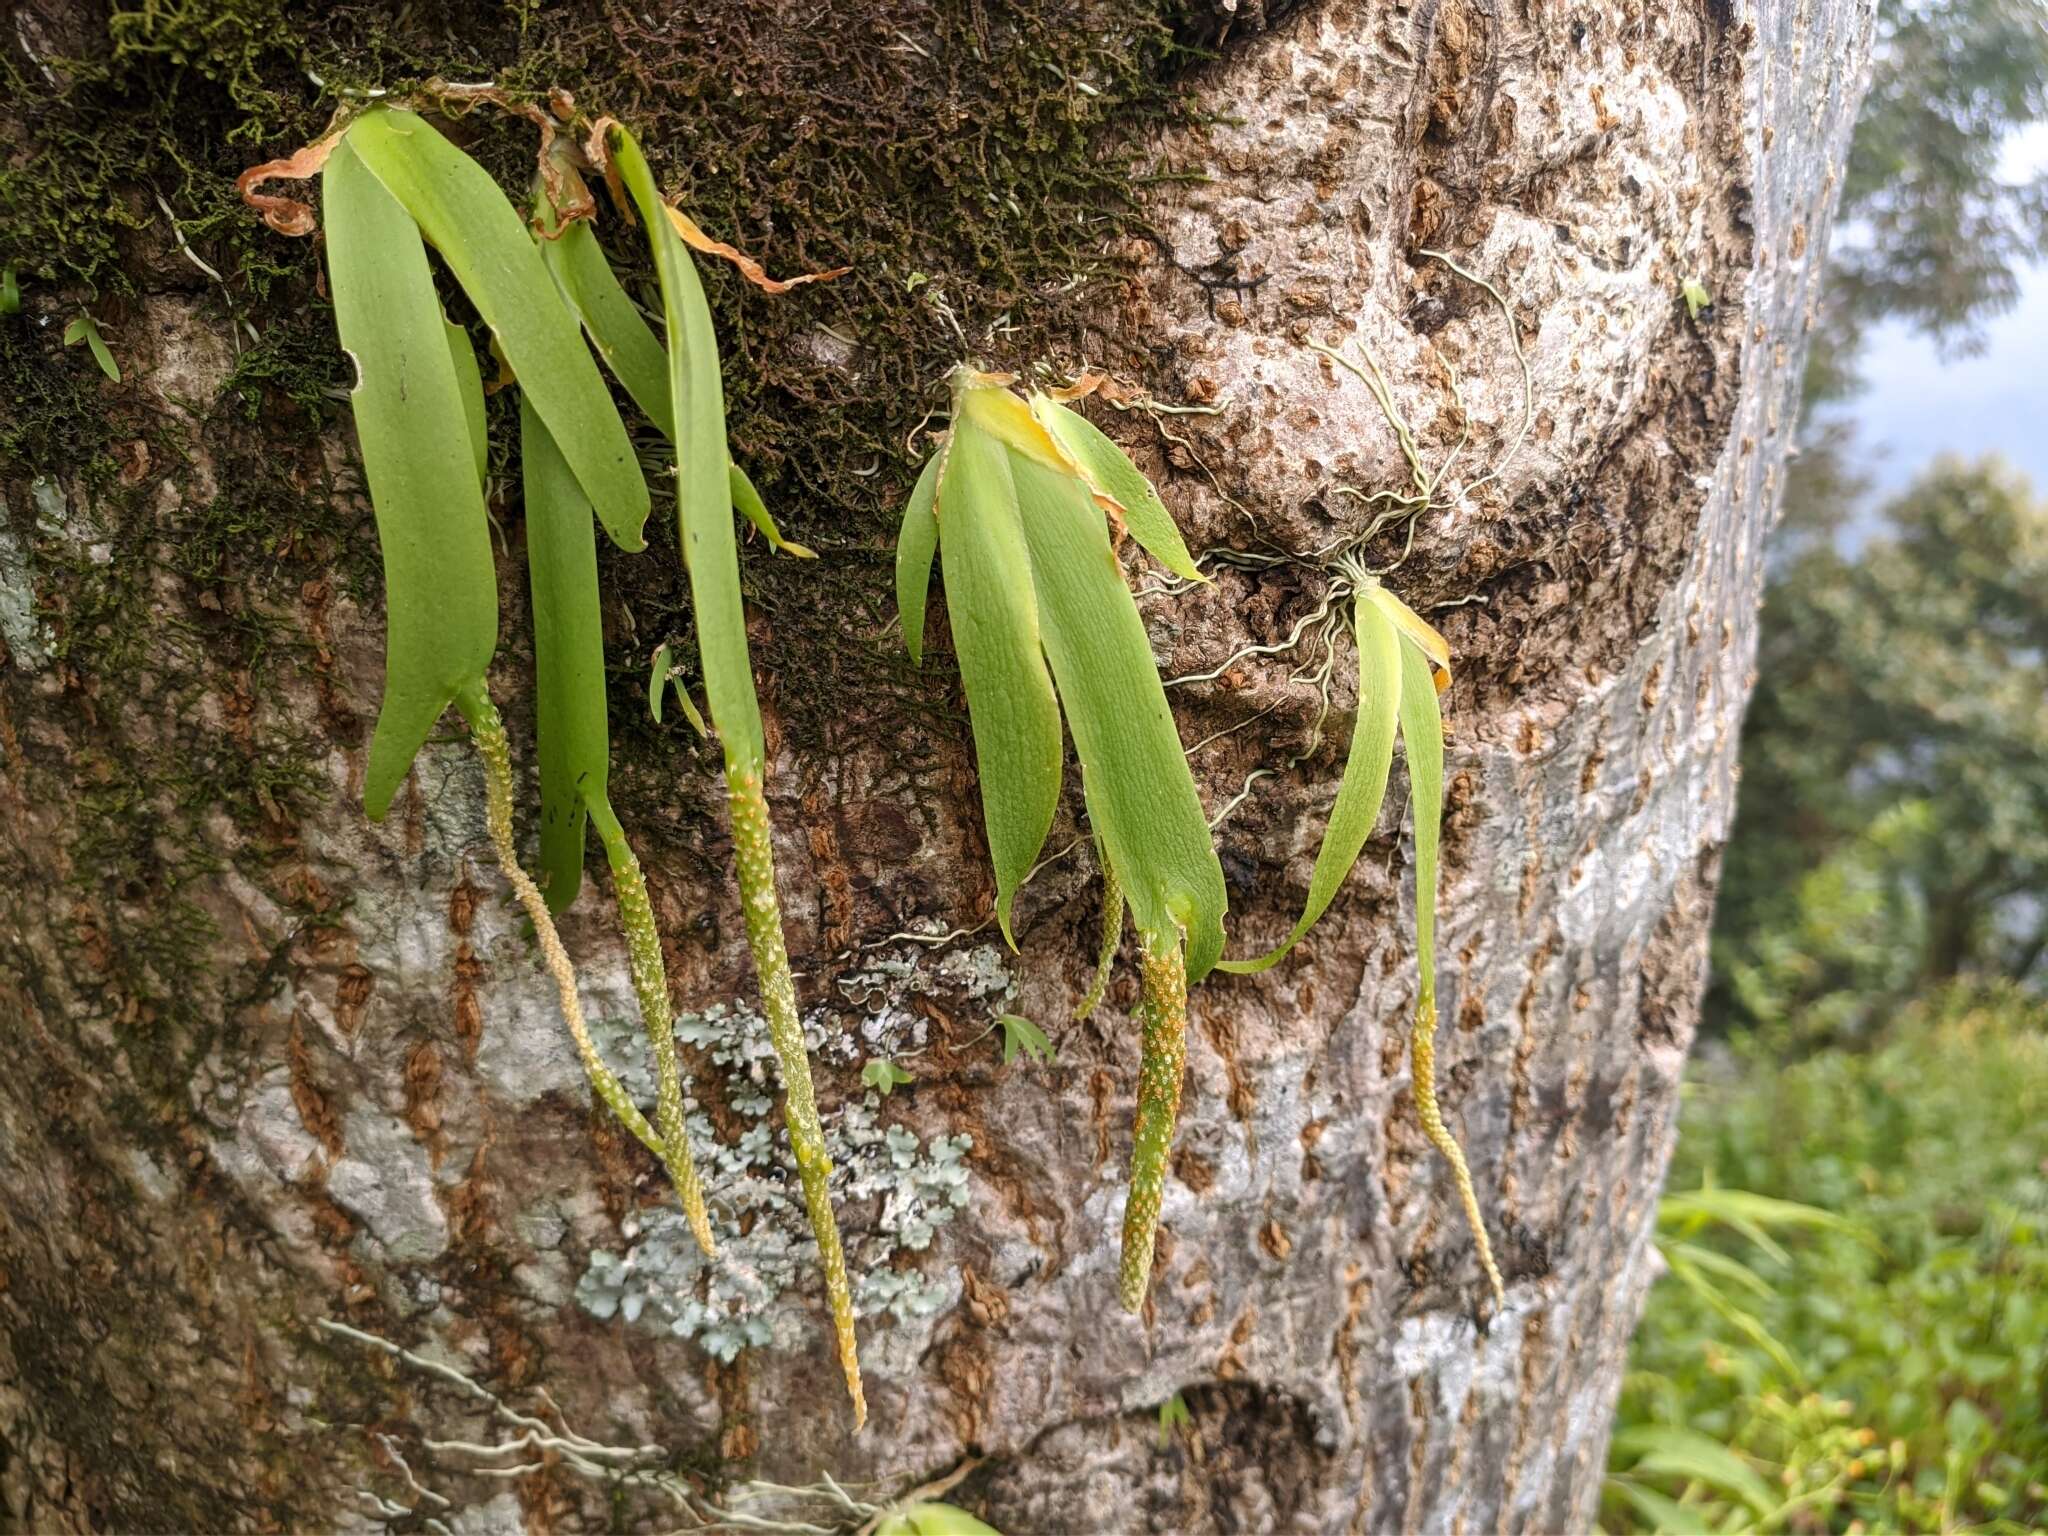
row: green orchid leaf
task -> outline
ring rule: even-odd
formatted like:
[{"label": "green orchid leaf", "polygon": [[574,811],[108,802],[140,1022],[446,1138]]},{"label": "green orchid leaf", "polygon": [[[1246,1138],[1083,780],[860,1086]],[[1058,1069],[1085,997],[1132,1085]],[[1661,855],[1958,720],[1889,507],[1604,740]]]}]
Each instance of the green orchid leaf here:
[{"label": "green orchid leaf", "polygon": [[969,705],[986,827],[997,886],[996,914],[1006,940],[1015,948],[1010,918],[1014,896],[1039,856],[1057,807],[1063,767],[1059,707],[1043,655],[1030,552],[1023,532],[1007,449],[972,421],[958,415],[935,495],[945,533],[939,551],[954,645]]},{"label": "green orchid leaf", "polygon": [[647,704],[652,721],[658,725],[662,723],[664,699],[673,669],[672,656],[672,646],[665,641],[656,652],[651,665],[647,693]]},{"label": "green orchid leaf", "polygon": [[1359,590],[1358,601],[1372,604],[1386,616],[1400,634],[1419,648],[1428,662],[1434,693],[1441,695],[1451,685],[1450,649],[1443,636],[1385,587],[1374,581]]},{"label": "green orchid leaf", "polygon": [[614,541],[630,551],[641,548],[650,495],[612,399],[525,226],[488,173],[422,119],[403,109],[381,106],[356,119],[343,140],[389,193],[405,208],[440,254],[488,326]]},{"label": "green orchid leaf", "polygon": [[485,482],[488,466],[488,431],[481,369],[467,332],[444,316],[443,321],[448,339],[449,350],[462,400],[479,484]]},{"label": "green orchid leaf", "polygon": [[786,539],[781,533],[760,494],[744,471],[736,464],[729,464],[728,469],[730,495],[734,506],[763,536],[773,549],[800,559],[816,559],[816,552],[804,545]]},{"label": "green orchid leaf", "polygon": [[557,237],[538,243],[544,263],[599,356],[643,413],[666,433],[673,429],[667,362],[660,340],[619,281],[588,221],[571,222]]},{"label": "green orchid leaf", "polygon": [[1003,1065],[1009,1065],[1020,1052],[1035,1065],[1042,1065],[1053,1059],[1055,1053],[1044,1031],[1027,1018],[1013,1014],[1006,1014],[999,1020],[1004,1032]]},{"label": "green orchid leaf", "polygon": [[1221,962],[1221,969],[1236,974],[1256,974],[1268,969],[1289,953],[1327,909],[1351,871],[1379,816],[1393,752],[1397,710],[1402,688],[1401,640],[1392,622],[1378,605],[1361,600],[1354,604],[1354,626],[1359,662],[1359,707],[1336,801],[1313,869],[1305,909],[1285,942],[1255,959]]},{"label": "green orchid leaf", "polygon": [[[98,329],[97,324],[89,313],[80,313],[67,325],[62,338],[64,345],[68,347],[85,341],[101,372],[111,381],[117,384],[121,382],[121,372]],[[15,300],[18,308],[18,291]]]},{"label": "green orchid leaf", "polygon": [[587,807],[607,802],[609,748],[605,669],[593,510],[581,486],[531,402],[521,390],[520,417],[529,576],[533,607],[536,685],[536,738],[541,800],[540,863],[543,887],[550,909],[559,913],[573,900],[581,884],[586,847]]},{"label": "green orchid leaf", "polygon": [[875,1529],[875,1536],[1000,1536],[999,1532],[965,1511],[952,1505],[938,1502],[925,1502],[888,1512]]},{"label": "green orchid leaf", "polygon": [[709,309],[693,260],[668,219],[651,171],[630,134],[616,125],[611,131],[612,160],[649,233],[665,307],[671,415],[668,430],[678,454],[678,513],[682,547],[691,588],[710,715],[718,730],[729,771],[762,772],[765,750],[745,628],[719,362]]},{"label": "green orchid leaf", "polygon": [[[1041,612],[1044,646],[1084,772],[1083,784],[1090,820],[1118,876],[1135,925],[1152,947],[1186,933],[1189,979],[1205,976],[1221,955],[1226,895],[1221,869],[1143,624],[1110,544],[1104,515],[1084,483],[1012,448],[1008,456]],[[965,424],[955,454],[980,433]],[[951,549],[952,530],[947,526],[941,556]],[[947,566],[949,605],[955,592]]]},{"label": "green orchid leaf", "polygon": [[913,665],[921,665],[927,601],[931,571],[940,536],[935,510],[936,491],[943,472],[945,452],[943,443],[928,461],[915,484],[904,511],[896,555],[896,590],[901,631]]},{"label": "green orchid leaf", "polygon": [[1193,1420],[1183,1395],[1177,1392],[1160,1405],[1158,1412],[1159,1447],[1162,1451],[1167,1447],[1175,1430],[1189,1426]]},{"label": "green orchid leaf", "polygon": [[[644,413],[673,442],[674,425],[667,356],[662,344],[619,282],[588,224],[579,220],[539,247],[551,273],[601,358]],[[750,478],[735,464],[729,466],[731,502],[777,551],[799,558],[816,559],[815,551],[784,537]]]},{"label": "green orchid leaf", "polygon": [[902,1514],[915,1536],[1001,1536],[994,1528],[958,1507],[940,1502],[926,1502],[911,1507]]},{"label": "green orchid leaf", "polygon": [[1410,785],[1416,881],[1416,943],[1419,978],[1418,1015],[1426,1014],[1433,1028],[1435,1016],[1434,928],[1444,787],[1444,767],[1441,717],[1430,661],[1419,646],[1411,643],[1399,646],[1402,674],[1399,707],[1400,730],[1405,751]]},{"label": "green orchid leaf", "polygon": [[495,649],[497,630],[496,584],[485,510],[472,456],[448,451],[469,436],[469,421],[425,251],[415,223],[345,143],[336,146],[323,177],[329,274],[341,344],[353,359],[357,380],[351,399],[383,557],[387,614],[386,685],[370,750],[364,791],[367,813],[381,820],[421,745],[457,692],[480,685]]},{"label": "green orchid leaf", "polygon": [[1175,573],[1191,580],[1204,581],[1171,515],[1148,480],[1121,448],[1084,416],[1040,393],[1031,399],[1031,409],[1055,440],[1069,453],[1096,494],[1115,504],[1130,535],[1151,555]]}]

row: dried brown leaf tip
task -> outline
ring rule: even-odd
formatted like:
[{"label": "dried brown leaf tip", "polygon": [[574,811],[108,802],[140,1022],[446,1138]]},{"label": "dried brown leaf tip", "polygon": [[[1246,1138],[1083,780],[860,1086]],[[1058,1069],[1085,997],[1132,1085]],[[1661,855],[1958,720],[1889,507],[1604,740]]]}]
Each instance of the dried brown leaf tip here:
[{"label": "dried brown leaf tip", "polygon": [[806,283],[831,281],[852,271],[851,265],[821,272],[801,274],[789,279],[772,279],[759,264],[732,245],[709,236],[687,216],[672,206],[667,206],[667,212],[672,224],[685,243],[699,252],[720,257],[735,266],[750,283],[768,294],[781,294]]},{"label": "dried brown leaf tip", "polygon": [[319,175],[347,124],[338,117],[323,137],[285,157],[251,167],[238,175],[235,188],[246,204],[257,210],[267,225],[281,234],[292,237],[306,237],[314,233],[318,225],[311,205],[293,198],[255,190],[270,180],[308,180]]}]

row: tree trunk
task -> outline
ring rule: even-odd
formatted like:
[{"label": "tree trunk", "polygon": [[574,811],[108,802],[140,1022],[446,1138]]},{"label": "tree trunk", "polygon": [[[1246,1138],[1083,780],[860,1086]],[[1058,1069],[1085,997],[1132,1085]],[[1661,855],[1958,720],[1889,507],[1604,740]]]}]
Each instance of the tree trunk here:
[{"label": "tree trunk", "polygon": [[[995,935],[964,712],[947,657],[908,675],[888,626],[888,534],[912,467],[898,435],[854,454],[847,502],[793,501],[793,533],[825,547],[819,573],[747,550],[771,739],[777,852],[860,1300],[872,1427],[850,1437],[801,1209],[790,1193],[710,752],[648,727],[633,697],[658,631],[635,588],[611,596],[621,809],[653,881],[682,1028],[719,1152],[706,1179],[735,1236],[718,1271],[700,1273],[657,1166],[599,1114],[483,840],[481,783],[461,740],[431,746],[382,827],[360,814],[363,747],[379,691],[381,614],[345,415],[288,406],[215,286],[115,167],[136,294],[101,315],[125,381],[110,385],[53,332],[91,293],[32,289],[8,375],[16,424],[0,474],[1,1016],[12,1048],[0,1102],[0,1503],[17,1528],[593,1528],[682,1519],[664,1489],[859,1479],[879,1499],[981,1457],[951,1495],[1003,1529],[1563,1530],[1592,1519],[1695,1015],[1770,522],[1872,17],[1866,0],[1215,7],[1187,25],[1215,56],[1185,67],[1196,110],[1096,129],[1136,135],[1138,209],[1079,289],[1010,311],[1040,357],[1104,367],[1131,408],[1095,412],[1157,478],[1191,543],[1284,557],[1143,604],[1201,788],[1219,826],[1237,954],[1275,941],[1299,908],[1350,730],[1344,644],[1316,750],[1321,651],[1237,655],[1287,639],[1325,590],[1316,552],[1369,526],[1373,491],[1411,489],[1411,469],[1369,388],[1307,343],[1369,349],[1430,473],[1464,445],[1389,584],[1451,641],[1440,1081],[1508,1281],[1505,1311],[1488,1319],[1472,1241],[1407,1097],[1414,897],[1399,792],[1338,903],[1293,960],[1259,978],[1213,977],[1192,996],[1187,1084],[1150,1303],[1141,1319],[1116,1310],[1115,1257],[1137,1068],[1132,976],[1087,1025],[1067,1024],[1095,953],[1096,885],[1084,842],[1026,890],[1015,955]],[[750,22],[795,30],[674,110],[716,122],[765,94],[795,143],[802,91],[881,72],[937,92],[984,67],[941,10]],[[726,331],[741,445],[753,372],[780,366],[823,381],[786,408],[792,438],[825,431],[817,400],[884,388],[888,340],[834,331],[830,291],[743,301],[718,279],[723,314],[808,314],[807,332]],[[625,957],[596,877],[565,923],[590,1005],[623,1063],[638,1061]],[[710,24],[684,7],[596,8],[583,68],[659,95],[653,40]],[[610,1487],[573,1454],[484,1451],[523,1432],[423,1360],[599,1443],[657,1447]],[[962,269],[885,274],[984,359],[1028,364]],[[37,88],[108,42],[77,5],[17,9],[10,68]],[[513,496],[497,686],[518,731],[529,667]],[[1042,1023],[1057,1061],[1001,1063],[1002,1014]],[[574,5],[520,23],[520,68],[569,27]],[[916,1079],[884,1100],[860,1086],[861,1063],[886,1054]],[[301,362],[339,383],[309,277],[290,293],[322,323]],[[1028,5],[980,25],[1001,41],[1075,7]],[[889,207],[966,197],[951,185],[870,190]],[[774,231],[785,267],[827,237],[796,222]],[[913,426],[935,373],[889,405]],[[1163,1438],[1157,1415],[1179,1393],[1191,1422]],[[825,64],[799,44],[839,30]]]}]

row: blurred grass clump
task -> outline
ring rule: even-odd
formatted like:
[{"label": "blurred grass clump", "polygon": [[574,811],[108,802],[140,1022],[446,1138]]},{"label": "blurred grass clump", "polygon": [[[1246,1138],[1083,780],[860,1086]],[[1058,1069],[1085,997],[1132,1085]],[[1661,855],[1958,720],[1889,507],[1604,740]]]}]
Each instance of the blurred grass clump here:
[{"label": "blurred grass clump", "polygon": [[1869,1050],[1821,1052],[1786,1068],[1760,1037],[1743,1035],[1707,1050],[1693,1070],[1658,1240],[1668,1271],[1653,1289],[1635,1344],[1611,1457],[1605,1524],[1612,1530],[1847,1532],[2042,1529],[2048,1514],[2048,1004],[2009,984],[1961,984],[1903,1008]]}]

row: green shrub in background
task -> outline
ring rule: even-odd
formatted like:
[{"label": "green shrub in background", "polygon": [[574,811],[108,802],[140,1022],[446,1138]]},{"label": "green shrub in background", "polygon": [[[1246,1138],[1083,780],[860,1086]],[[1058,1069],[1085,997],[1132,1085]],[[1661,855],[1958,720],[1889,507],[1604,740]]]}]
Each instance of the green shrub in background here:
[{"label": "green shrub in background", "polygon": [[2036,1530],[2048,1522],[2048,1005],[2013,988],[1957,989],[1905,1008],[1869,1053],[1827,1052],[1785,1068],[1755,1039],[1740,1037],[1696,1063],[1658,1237],[1670,1272],[1655,1285],[1635,1341],[1611,1458],[1606,1520],[1609,1530],[1740,1531]]},{"label": "green shrub in background", "polygon": [[2007,468],[1940,460],[1883,509],[1870,538],[1851,555],[1826,542],[1777,549],[1762,619],[1756,691],[1743,729],[1741,802],[1727,855],[1715,929],[1705,1031],[1769,1030],[1788,1053],[1862,1042],[1904,1003],[1959,978],[2004,977],[2048,987],[2048,726],[2048,504]]}]

